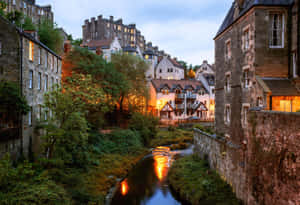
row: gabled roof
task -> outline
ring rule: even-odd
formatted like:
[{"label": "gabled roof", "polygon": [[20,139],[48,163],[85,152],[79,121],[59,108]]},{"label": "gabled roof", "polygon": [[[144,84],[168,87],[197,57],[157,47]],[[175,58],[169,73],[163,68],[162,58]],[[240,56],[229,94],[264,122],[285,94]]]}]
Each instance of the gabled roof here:
[{"label": "gabled roof", "polygon": [[108,39],[104,40],[92,40],[88,42],[83,44],[83,46],[91,47],[93,48],[97,48],[99,47],[103,49],[109,49],[111,44],[113,41],[113,39]]},{"label": "gabled roof", "polygon": [[[172,91],[176,91],[175,90],[178,86],[184,89],[192,88],[197,91],[203,89],[208,93],[207,89],[204,87],[200,81],[192,80],[174,80],[158,79],[155,79],[151,80],[152,85],[153,85],[157,92],[160,92],[162,88],[166,87],[167,86]],[[171,89],[172,87],[172,90]]]},{"label": "gabled roof", "polygon": [[288,6],[293,4],[294,2],[294,0],[245,0],[242,7],[240,9],[238,17],[235,19],[234,20],[234,15],[236,6],[236,2],[234,1],[222,24],[219,29],[215,37],[216,38],[224,31],[236,21],[245,14],[252,8],[255,6]]},{"label": "gabled roof", "polygon": [[168,60],[173,64],[173,66],[183,69],[184,69],[184,67],[174,59],[173,59],[169,57],[168,56]]}]

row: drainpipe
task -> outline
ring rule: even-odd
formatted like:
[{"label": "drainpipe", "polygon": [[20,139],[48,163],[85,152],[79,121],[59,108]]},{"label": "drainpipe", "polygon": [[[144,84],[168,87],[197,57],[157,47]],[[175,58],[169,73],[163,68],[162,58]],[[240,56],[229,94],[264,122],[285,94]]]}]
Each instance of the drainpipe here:
[{"label": "drainpipe", "polygon": [[[20,66],[20,96],[23,96],[23,37],[21,33],[19,33],[20,37],[20,49],[19,53],[20,61],[19,67]],[[21,138],[21,145],[20,154],[24,155],[23,154],[23,117],[21,113],[19,113],[20,132]]]}]

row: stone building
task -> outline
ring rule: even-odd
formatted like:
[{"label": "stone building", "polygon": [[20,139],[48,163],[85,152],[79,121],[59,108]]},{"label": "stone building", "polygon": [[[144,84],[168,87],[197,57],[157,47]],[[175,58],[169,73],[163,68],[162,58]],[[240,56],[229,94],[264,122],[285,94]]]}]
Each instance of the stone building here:
[{"label": "stone building", "polygon": [[247,117],[249,109],[256,107],[260,109],[291,112],[292,111],[300,110],[300,93],[295,84],[300,71],[298,66],[299,62],[297,56],[298,51],[299,35],[293,33],[292,30],[299,30],[299,20],[297,16],[297,10],[293,0],[279,0],[275,1],[265,0],[235,0],[230,9],[215,38],[216,88],[216,125],[218,133],[226,136],[237,143],[243,142],[243,130],[247,125]]},{"label": "stone building", "polygon": [[19,29],[5,19],[0,16],[0,81],[10,81],[18,83],[20,86],[22,94],[26,99],[30,107],[30,111],[27,116],[22,116],[20,120],[20,124],[12,126],[5,124],[0,124],[0,138],[7,137],[11,132],[8,131],[18,130],[17,135],[14,133],[7,139],[0,142],[0,155],[6,152],[10,152],[16,155],[21,149],[26,156],[30,145],[35,145],[31,148],[35,151],[38,150],[39,141],[39,137],[35,131],[34,133],[34,128],[39,119],[47,119],[52,114],[49,110],[41,108],[44,102],[44,94],[54,88],[54,85],[59,85],[61,80],[61,58],[55,53],[39,41],[36,33],[25,32]]},{"label": "stone building", "polygon": [[7,5],[5,12],[12,12],[17,11],[21,12],[27,16],[32,19],[32,21],[36,24],[40,22],[43,18],[48,20],[52,22],[52,24],[54,20],[54,16],[50,5],[42,6],[36,4],[35,0],[3,0]]},{"label": "stone building", "polygon": [[158,59],[157,66],[156,64],[155,70],[155,74],[154,78],[157,79],[179,80],[185,79],[184,78],[184,67],[179,63],[178,63],[176,58],[172,59],[171,57],[167,56],[160,56]]},{"label": "stone building", "polygon": [[208,90],[198,81],[194,80],[176,80],[156,79],[152,79],[150,86],[150,100],[149,104],[158,116],[163,121],[172,122],[179,120],[193,119],[204,120],[209,120],[208,110],[209,96]]},{"label": "stone building", "polygon": [[138,46],[143,52],[146,45],[145,39],[141,32],[137,29],[135,24],[131,24],[127,25],[123,24],[123,19],[114,20],[114,17],[112,16],[108,19],[103,18],[101,15],[96,18],[91,18],[91,21],[85,20],[83,27],[82,25],[83,37],[83,43],[87,43],[93,40],[106,40],[113,39],[116,37],[118,38],[122,47],[130,47],[135,48]]}]

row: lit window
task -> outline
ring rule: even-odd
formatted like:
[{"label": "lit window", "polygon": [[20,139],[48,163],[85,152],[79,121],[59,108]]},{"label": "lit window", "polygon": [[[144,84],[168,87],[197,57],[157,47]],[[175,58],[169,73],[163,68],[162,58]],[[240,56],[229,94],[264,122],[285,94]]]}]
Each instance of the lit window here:
[{"label": "lit window", "polygon": [[110,27],[110,23],[107,23],[107,27],[109,28]]},{"label": "lit window", "polygon": [[126,29],[125,27],[124,32],[127,32],[127,28]]},{"label": "lit window", "polygon": [[231,88],[230,81],[231,75],[230,74],[226,74],[225,79],[225,90],[226,92],[230,92]]},{"label": "lit window", "polygon": [[32,61],[34,60],[34,43],[31,41],[29,41],[29,60]]},{"label": "lit window", "polygon": [[2,55],[2,42],[0,40],[0,55]]},{"label": "lit window", "polygon": [[249,28],[245,30],[244,29],[243,36],[243,48],[245,51],[249,49],[250,41],[250,35]]},{"label": "lit window", "polygon": [[225,55],[227,60],[231,58],[231,42],[229,39],[226,43],[225,49],[226,49],[225,51]]},{"label": "lit window", "polygon": [[280,100],[280,111],[285,112],[292,112],[292,101],[290,100]]},{"label": "lit window", "polygon": [[121,25],[118,25],[118,31],[121,31]]},{"label": "lit window", "polygon": [[32,107],[30,107],[28,114],[28,125],[31,126],[32,124]]},{"label": "lit window", "polygon": [[32,89],[33,87],[33,72],[31,69],[29,72],[29,89]]},{"label": "lit window", "polygon": [[245,69],[243,73],[243,84],[244,88],[249,88],[250,84],[249,73],[249,69]]},{"label": "lit window", "polygon": [[41,90],[42,84],[41,86],[42,81],[41,83],[42,80],[41,77],[42,79],[41,74],[42,73],[38,73],[38,90]]},{"label": "lit window", "polygon": [[165,95],[168,95],[169,94],[169,90],[167,89],[162,89],[162,93]]},{"label": "lit window", "polygon": [[279,13],[272,13],[274,14],[270,14],[270,23],[271,21],[270,30],[270,47],[273,48],[283,48],[284,46],[284,15]]},{"label": "lit window", "polygon": [[44,87],[44,91],[47,91],[48,89],[48,75],[45,75]]},{"label": "lit window", "polygon": [[134,34],[135,33],[135,29],[131,29],[131,34]]},{"label": "lit window", "polygon": [[148,60],[149,59],[149,55],[145,55],[145,59]]},{"label": "lit window", "polygon": [[228,103],[225,107],[225,123],[228,124],[230,123],[230,119],[231,111],[230,106]]}]

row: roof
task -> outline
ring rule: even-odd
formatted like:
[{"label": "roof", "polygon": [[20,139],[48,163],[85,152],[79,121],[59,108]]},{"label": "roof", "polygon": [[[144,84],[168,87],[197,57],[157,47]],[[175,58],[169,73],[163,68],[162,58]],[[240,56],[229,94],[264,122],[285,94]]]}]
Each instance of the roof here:
[{"label": "roof", "polygon": [[289,79],[281,78],[261,78],[265,84],[271,92],[271,96],[300,96],[300,93]]},{"label": "roof", "polygon": [[113,39],[106,39],[104,40],[92,40],[88,42],[83,44],[83,46],[85,46],[95,48],[100,47],[104,49],[109,49],[111,44],[113,41]]},{"label": "roof", "polygon": [[223,22],[220,27],[215,37],[216,38],[224,31],[236,21],[245,14],[252,8],[255,6],[288,6],[292,4],[293,4],[294,0],[244,0],[243,6],[240,9],[238,17],[235,19],[234,20],[234,16],[236,5],[235,0],[233,3]]},{"label": "roof", "polygon": [[154,79],[150,81],[158,93],[161,89],[165,87],[171,88],[169,89],[172,91],[173,91],[178,87],[185,89],[191,88],[195,90],[198,90],[203,89],[207,91],[205,92],[208,92],[205,87],[204,87],[200,81],[192,80],[174,80],[158,79]]},{"label": "roof", "polygon": [[169,61],[173,64],[173,66],[183,69],[184,69],[184,67],[174,59],[173,59],[169,57],[168,56]]},{"label": "roof", "polygon": [[127,47],[123,47],[123,51],[126,52],[137,52],[137,49],[133,47],[129,46],[125,46]]}]

